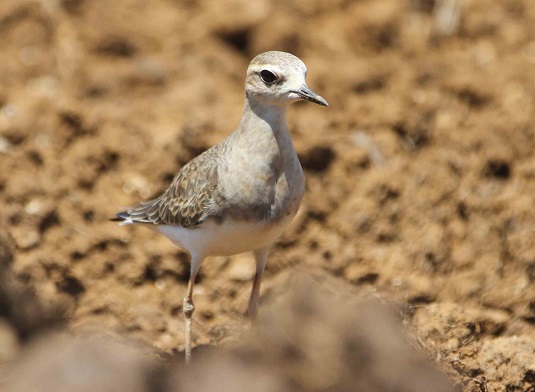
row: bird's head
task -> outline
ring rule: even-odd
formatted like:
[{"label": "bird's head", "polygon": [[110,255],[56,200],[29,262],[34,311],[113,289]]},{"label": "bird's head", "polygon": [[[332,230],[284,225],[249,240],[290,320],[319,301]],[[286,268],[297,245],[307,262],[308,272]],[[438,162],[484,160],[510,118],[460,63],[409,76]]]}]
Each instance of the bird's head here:
[{"label": "bird's head", "polygon": [[289,53],[275,51],[271,51],[260,54],[253,59],[248,68],[245,87],[247,97],[252,100],[268,105],[284,106],[299,100],[306,100],[324,106],[328,106],[327,101],[308,87],[305,80],[307,71],[305,64],[297,57]]}]

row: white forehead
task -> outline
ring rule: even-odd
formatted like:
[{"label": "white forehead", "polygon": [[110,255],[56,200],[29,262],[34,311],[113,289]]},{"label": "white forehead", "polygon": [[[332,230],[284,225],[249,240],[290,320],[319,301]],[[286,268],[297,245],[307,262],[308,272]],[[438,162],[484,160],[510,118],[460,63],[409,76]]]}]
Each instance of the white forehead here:
[{"label": "white forehead", "polygon": [[297,57],[289,53],[276,51],[270,51],[257,55],[251,62],[249,66],[250,69],[259,69],[263,67],[268,67],[276,72],[282,73],[293,70],[306,76],[307,69],[304,63]]}]

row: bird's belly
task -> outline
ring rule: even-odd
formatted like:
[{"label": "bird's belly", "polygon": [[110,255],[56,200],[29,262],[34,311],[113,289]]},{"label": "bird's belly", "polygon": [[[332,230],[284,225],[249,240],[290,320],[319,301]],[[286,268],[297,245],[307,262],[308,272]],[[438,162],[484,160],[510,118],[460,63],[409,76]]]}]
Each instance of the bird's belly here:
[{"label": "bird's belly", "polygon": [[241,220],[227,219],[223,223],[219,223],[213,220],[209,220],[197,227],[193,228],[183,228],[178,226],[164,225],[157,226],[157,230],[168,238],[174,243],[188,251],[191,254],[203,258],[209,256],[224,256],[237,254],[263,248],[274,243],[293,219],[293,215],[280,220],[274,221],[267,221]]}]

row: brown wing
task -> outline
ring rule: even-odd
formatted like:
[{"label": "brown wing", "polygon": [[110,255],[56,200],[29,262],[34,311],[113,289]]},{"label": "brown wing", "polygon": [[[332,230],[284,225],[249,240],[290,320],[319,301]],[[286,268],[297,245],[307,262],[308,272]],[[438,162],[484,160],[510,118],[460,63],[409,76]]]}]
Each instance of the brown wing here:
[{"label": "brown wing", "polygon": [[183,227],[193,227],[203,222],[206,218],[217,214],[216,207],[217,203],[213,203],[214,194],[217,188],[218,177],[216,160],[212,158],[212,151],[208,150],[184,166],[175,177],[167,190],[158,198],[144,202],[135,207],[117,215],[118,220],[142,223],[177,225]]}]

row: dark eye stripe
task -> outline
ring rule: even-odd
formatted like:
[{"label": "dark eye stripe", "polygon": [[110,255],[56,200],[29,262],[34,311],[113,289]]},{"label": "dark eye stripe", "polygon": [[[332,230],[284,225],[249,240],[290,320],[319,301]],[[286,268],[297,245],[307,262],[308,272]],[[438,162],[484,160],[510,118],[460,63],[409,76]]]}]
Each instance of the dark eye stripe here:
[{"label": "dark eye stripe", "polygon": [[262,70],[260,74],[261,78],[264,82],[269,84],[274,83],[277,79],[276,75],[271,72],[267,70]]}]

